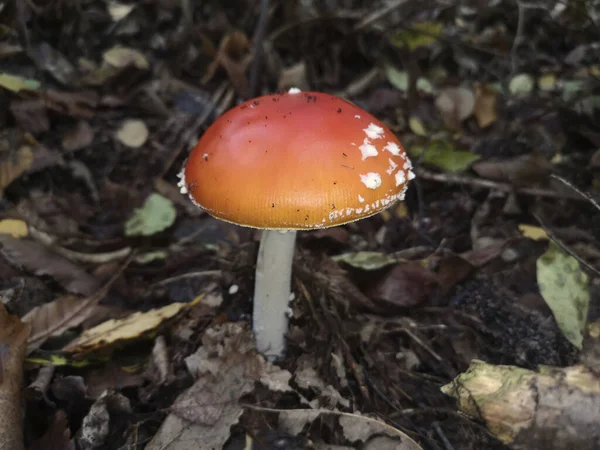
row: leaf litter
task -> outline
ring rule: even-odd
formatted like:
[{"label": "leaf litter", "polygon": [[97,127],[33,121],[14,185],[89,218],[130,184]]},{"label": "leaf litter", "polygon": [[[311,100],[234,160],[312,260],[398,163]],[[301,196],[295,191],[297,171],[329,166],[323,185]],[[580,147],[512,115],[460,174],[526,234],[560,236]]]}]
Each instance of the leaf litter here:
[{"label": "leaf litter", "polygon": [[[144,448],[150,445],[195,448],[361,448],[487,449],[530,448],[543,441],[545,449],[584,447],[597,438],[585,428],[555,440],[551,430],[587,423],[571,409],[580,392],[596,396],[599,303],[598,166],[598,39],[593,5],[536,5],[496,1],[450,8],[442,2],[429,9],[417,2],[296,2],[284,3],[248,2],[243,11],[228,2],[105,2],[89,0],[74,7],[67,2],[19,2],[2,10],[0,97],[0,177],[0,292],[5,306],[32,326],[26,375],[37,386],[25,404],[23,448]],[[179,194],[176,175],[190,148],[215,118],[245,98],[294,86],[337,93],[367,109],[387,123],[411,155],[418,176],[401,205],[369,219],[322,232],[299,233],[287,357],[273,366],[254,353],[249,327],[257,240],[255,232],[213,220]],[[521,422],[518,434],[508,439],[504,427],[520,417],[503,398],[478,396],[478,410],[459,388],[439,390],[454,380],[479,383],[480,359],[497,387],[507,381],[500,374],[520,373],[507,392],[528,400],[532,382],[560,415]],[[5,365],[12,354],[2,341],[0,360]],[[545,404],[527,403],[543,413]]]}]

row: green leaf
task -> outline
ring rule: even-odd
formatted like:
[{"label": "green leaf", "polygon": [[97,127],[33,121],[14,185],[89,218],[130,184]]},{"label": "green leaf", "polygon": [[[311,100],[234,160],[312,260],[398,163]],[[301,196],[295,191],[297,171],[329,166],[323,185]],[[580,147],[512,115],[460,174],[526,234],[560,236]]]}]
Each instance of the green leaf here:
[{"label": "green leaf", "polygon": [[412,51],[421,47],[427,47],[436,42],[441,33],[443,27],[442,23],[424,21],[414,24],[409,30],[402,30],[394,34],[390,39],[392,44],[398,47],[405,47]]},{"label": "green leaf", "polygon": [[[388,82],[394,87],[400,91],[405,92],[408,90],[409,80],[408,73],[405,71],[401,71],[397,69],[391,65],[385,65],[385,72]],[[433,92],[434,88],[430,81],[423,77],[419,77],[417,81],[417,89],[425,93],[430,94]]]},{"label": "green leaf", "polygon": [[337,262],[343,262],[353,267],[369,271],[370,270],[377,270],[390,265],[398,263],[398,259],[394,256],[379,252],[367,251],[359,251],[361,252],[346,253],[332,257],[333,260]]},{"label": "green leaf", "polygon": [[134,211],[134,215],[125,223],[125,235],[130,236],[149,236],[160,232],[168,228],[174,223],[176,216],[176,211],[172,201],[156,193],[152,193],[146,200],[142,206]]},{"label": "green leaf", "polygon": [[541,294],[551,310],[564,336],[575,346],[580,349],[582,348],[583,332],[587,319],[590,296],[588,288],[588,277],[581,269],[576,259],[566,253],[557,245],[551,241],[548,250],[537,261],[537,279]]},{"label": "green leaf", "polygon": [[472,163],[478,160],[481,156],[471,152],[462,150],[456,150],[454,146],[451,142],[437,139],[429,142],[428,146],[412,146],[407,149],[410,156],[416,160],[422,158],[422,162],[438,168],[446,172],[455,173],[463,171],[470,167]]}]

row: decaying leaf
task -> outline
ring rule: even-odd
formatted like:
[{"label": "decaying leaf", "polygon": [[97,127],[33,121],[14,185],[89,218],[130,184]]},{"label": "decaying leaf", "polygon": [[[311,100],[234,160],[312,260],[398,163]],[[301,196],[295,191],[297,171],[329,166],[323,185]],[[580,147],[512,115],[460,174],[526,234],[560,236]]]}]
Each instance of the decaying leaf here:
[{"label": "decaying leaf", "polygon": [[135,210],[133,216],[125,223],[125,235],[130,236],[149,236],[163,231],[168,228],[174,223],[176,216],[176,211],[172,201],[165,197],[156,193],[152,193],[146,200],[143,205]]},{"label": "decaying leaf", "polygon": [[106,51],[103,55],[103,60],[108,64],[116,68],[124,68],[128,66],[133,66],[139,69],[144,70],[149,68],[150,64],[147,58],[137,50],[133,48],[117,46]]},{"label": "decaying leaf", "polygon": [[99,448],[105,445],[111,431],[111,416],[122,415],[128,415],[132,413],[132,409],[129,399],[122,394],[109,390],[98,398],[82,421],[81,427],[77,433],[76,438],[79,448],[92,449]]},{"label": "decaying leaf", "polygon": [[185,303],[172,303],[164,307],[155,309],[145,312],[137,312],[123,319],[111,319],[83,332],[80,336],[66,346],[63,350],[74,353],[81,353],[91,351],[101,347],[104,348],[144,337],[145,334],[154,330],[164,322],[172,318],[191,304]]},{"label": "decaying leaf", "polygon": [[8,185],[18,178],[30,168],[33,162],[33,153],[30,146],[24,145],[15,152],[2,152],[0,160],[0,196]]},{"label": "decaying leaf", "polygon": [[[339,412],[320,409],[313,409],[303,410],[298,409],[294,410],[278,410],[279,428],[293,436],[298,435],[306,426],[320,420],[330,424],[333,419],[341,428],[346,439],[355,449],[359,444],[360,448],[379,449],[391,448],[395,450],[423,450],[418,444],[403,432],[383,422],[364,415]],[[378,442],[378,445],[370,445],[371,441],[377,438],[387,438]],[[395,444],[390,447],[386,446],[389,439]]]},{"label": "decaying leaf", "polygon": [[75,68],[67,58],[59,51],[46,42],[41,43],[33,46],[29,49],[29,55],[40,69],[44,70],[47,72],[59,82],[66,86],[70,86],[75,83],[77,74]]},{"label": "decaying leaf", "polygon": [[1,303],[0,306],[0,418],[0,444],[7,449],[24,450],[22,428],[21,393],[23,378],[23,364],[25,356],[27,339],[30,331],[29,325],[24,324],[17,316],[9,315]]},{"label": "decaying leaf", "polygon": [[35,241],[23,239],[17,239],[5,234],[0,234],[0,243],[2,247],[1,251],[2,255],[14,265],[20,266],[24,269],[37,275],[48,275],[52,277],[68,291],[74,293],[86,295],[91,295],[99,289],[100,284],[96,278],[89,274],[84,270],[67,259],[53,252]]},{"label": "decaying leaf", "polygon": [[226,323],[206,330],[202,340],[203,345],[197,351],[193,359],[192,372],[197,379],[193,386],[178,397],[171,409],[171,414],[167,417],[150,443],[146,446],[144,450],[157,450],[167,448],[174,450],[184,450],[193,448],[220,449],[229,438],[230,427],[236,423],[243,410],[242,406],[238,403],[241,397],[253,389],[256,381],[260,379],[268,365],[255,351],[252,334],[242,323]]},{"label": "decaying leaf", "polygon": [[86,148],[93,142],[94,135],[94,131],[87,121],[79,120],[76,125],[63,135],[62,140],[62,145],[65,150],[70,151],[74,151]]},{"label": "decaying leaf", "polygon": [[420,160],[424,163],[438,168],[446,172],[454,173],[461,172],[467,169],[476,161],[481,157],[469,151],[460,150],[456,150],[453,144],[446,140],[433,139],[429,142],[426,147],[417,145],[408,147],[407,150],[410,156],[416,160]]},{"label": "decaying leaf", "polygon": [[376,270],[398,263],[398,258],[393,255],[380,252],[368,251],[359,251],[361,252],[346,253],[332,257],[333,260],[337,262],[342,262],[356,268],[367,270]]},{"label": "decaying leaf", "polygon": [[19,238],[26,237],[29,232],[27,223],[21,220],[17,219],[5,219],[0,221],[0,234],[7,234],[15,238]]},{"label": "decaying leaf", "polygon": [[65,331],[79,325],[89,318],[92,313],[97,302],[92,302],[92,297],[85,299],[73,296],[63,296],[49,303],[44,304],[33,309],[22,318],[24,322],[30,324],[32,331],[29,341],[29,352],[33,351],[45,342],[48,338],[62,334]]},{"label": "decaying leaf", "polygon": [[475,97],[472,91],[465,87],[445,88],[436,99],[435,104],[445,125],[451,129],[459,129],[461,122],[470,117],[473,113],[475,105]]},{"label": "decaying leaf", "polygon": [[134,119],[129,119],[124,121],[116,132],[115,135],[118,140],[125,145],[132,148],[138,148],[145,144],[148,138],[149,134],[148,128],[142,120]]},{"label": "decaying leaf", "polygon": [[550,450],[576,449],[585,450],[595,450],[600,442],[600,428],[596,425],[600,420],[600,379],[581,365],[564,368],[544,367],[538,372],[511,366],[495,366],[475,359],[466,372],[456,377],[454,381],[442,387],[443,392],[457,399],[460,410],[482,421],[497,438],[517,450],[539,449]]},{"label": "decaying leaf", "polygon": [[474,115],[480,128],[485,128],[493,124],[497,119],[497,107],[498,91],[490,88],[484,84],[476,83],[475,88],[475,98]]},{"label": "decaying leaf", "polygon": [[245,57],[249,51],[250,45],[250,41],[243,31],[235,30],[223,36],[214,59],[209,66],[202,80],[203,84],[209,82],[214,76],[216,72],[220,67],[224,69],[228,76],[237,93],[243,97],[247,94],[248,86],[248,81],[245,72],[250,59]]},{"label": "decaying leaf", "polygon": [[537,152],[534,152],[512,158],[500,160],[489,160],[477,162],[473,164],[472,169],[480,176],[484,178],[499,181],[507,181],[516,186],[531,185],[543,180],[552,172],[552,165],[545,156]]},{"label": "decaying leaf", "polygon": [[547,240],[549,239],[547,234],[543,228],[536,226],[529,225],[525,224],[520,224],[518,227],[519,231],[521,232],[523,236],[533,240]]},{"label": "decaying leaf", "polygon": [[542,296],[550,308],[564,336],[575,346],[582,349],[583,333],[587,319],[590,297],[588,285],[588,277],[581,269],[577,260],[566,253],[551,240],[549,247],[545,254],[540,257],[537,262],[537,279]]},{"label": "decaying leaf", "polygon": [[438,281],[436,275],[417,263],[411,262],[396,265],[381,279],[369,289],[368,294],[371,298],[379,300],[393,306],[405,308],[421,305],[430,299],[438,286]]}]

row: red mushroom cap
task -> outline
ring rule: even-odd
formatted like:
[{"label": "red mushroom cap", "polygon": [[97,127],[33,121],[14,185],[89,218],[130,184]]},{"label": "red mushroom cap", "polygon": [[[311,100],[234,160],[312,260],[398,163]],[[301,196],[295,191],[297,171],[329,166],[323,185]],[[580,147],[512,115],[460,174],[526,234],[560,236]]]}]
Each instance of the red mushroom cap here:
[{"label": "red mushroom cap", "polygon": [[182,192],[189,193],[191,200],[217,218],[241,225],[266,229],[311,229],[335,226],[373,215],[392,205],[397,200],[403,200],[408,181],[414,178],[411,164],[400,142],[386,126],[370,114],[348,101],[325,93],[292,91],[286,93],[263,96],[246,102],[229,110],[208,128],[191,153],[180,175]]}]

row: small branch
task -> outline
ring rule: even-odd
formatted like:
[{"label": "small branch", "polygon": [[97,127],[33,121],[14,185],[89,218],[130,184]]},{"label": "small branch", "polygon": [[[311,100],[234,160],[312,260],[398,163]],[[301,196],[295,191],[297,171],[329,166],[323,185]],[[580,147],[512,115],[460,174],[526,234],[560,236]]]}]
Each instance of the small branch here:
[{"label": "small branch", "polygon": [[416,169],[417,175],[421,179],[449,184],[463,185],[488,189],[497,190],[508,193],[515,192],[526,195],[551,198],[572,199],[579,199],[579,197],[564,195],[550,189],[531,187],[516,187],[509,183],[505,183],[469,176],[444,173],[435,173],[422,168]]}]

